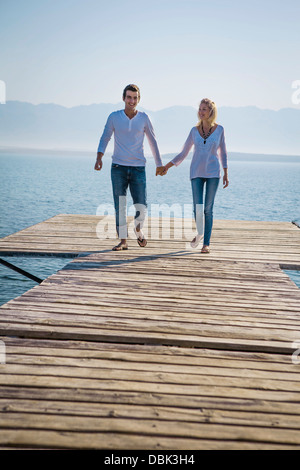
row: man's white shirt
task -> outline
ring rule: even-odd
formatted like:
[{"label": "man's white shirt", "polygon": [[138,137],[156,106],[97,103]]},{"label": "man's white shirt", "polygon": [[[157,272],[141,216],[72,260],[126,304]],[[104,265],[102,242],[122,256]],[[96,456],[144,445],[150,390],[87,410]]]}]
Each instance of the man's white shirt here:
[{"label": "man's white shirt", "polygon": [[131,119],[126,115],[124,110],[120,110],[111,113],[108,118],[102,135],[99,142],[98,151],[104,154],[107,146],[114,133],[114,149],[112,157],[112,163],[128,166],[145,166],[146,160],[144,153],[144,136],[146,135],[154,158],[157,166],[163,166],[151,121],[146,113],[140,111]]}]

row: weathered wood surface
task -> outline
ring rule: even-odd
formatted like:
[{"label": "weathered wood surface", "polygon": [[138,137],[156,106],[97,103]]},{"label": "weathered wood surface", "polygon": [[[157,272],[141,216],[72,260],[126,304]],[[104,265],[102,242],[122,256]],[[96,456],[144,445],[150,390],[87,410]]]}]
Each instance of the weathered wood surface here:
[{"label": "weathered wood surface", "polygon": [[[215,220],[212,238],[212,245],[213,249],[209,257],[213,259],[235,260],[274,263],[278,263],[286,269],[300,269],[300,229],[290,222],[276,222]],[[101,251],[105,249],[110,250],[115,236],[114,216],[70,215],[61,214],[52,218],[4,238],[0,242],[0,255],[16,253],[57,254],[72,254]],[[174,249],[192,251],[188,243],[192,239],[195,232],[195,225],[193,219],[167,218],[148,218],[145,225],[145,233],[151,240],[151,249],[156,253],[162,253],[162,242],[166,242],[171,238]],[[129,233],[131,246],[136,246],[131,222]],[[131,216],[128,221],[132,221]]]},{"label": "weathered wood surface", "polygon": [[277,265],[229,261],[225,262],[207,258],[204,254],[191,255],[187,252],[175,250],[171,242],[161,243],[160,254],[153,254],[152,248],[144,250],[138,247],[122,252],[106,251],[77,258],[69,263],[64,268],[21,296],[0,307],[0,334],[32,337],[139,343],[163,344],[196,347],[289,353],[300,329],[300,290]]},{"label": "weathered wood surface", "polygon": [[7,364],[1,366],[0,385],[0,407],[1,411],[0,440],[2,447],[25,447],[91,449],[190,449],[194,450],[209,449],[300,449],[300,417],[299,402],[300,396],[299,367],[293,365],[289,356],[276,354],[250,353],[145,345],[127,345],[103,343],[3,338],[7,346]]},{"label": "weathered wood surface", "polygon": [[[95,218],[87,216],[58,216],[1,241],[1,249],[46,253],[90,253],[68,262],[64,268],[31,290],[0,307],[0,335],[6,350],[6,363],[0,366],[0,447],[100,449],[300,449],[300,364],[293,360],[300,345],[300,291],[279,266],[300,265],[299,246],[300,230],[291,224],[216,221],[212,251],[209,255],[190,249],[185,240],[153,238],[144,250],[131,239],[129,251],[111,252],[115,239],[100,240],[95,235]],[[160,221],[151,221],[153,232],[161,227]]]}]

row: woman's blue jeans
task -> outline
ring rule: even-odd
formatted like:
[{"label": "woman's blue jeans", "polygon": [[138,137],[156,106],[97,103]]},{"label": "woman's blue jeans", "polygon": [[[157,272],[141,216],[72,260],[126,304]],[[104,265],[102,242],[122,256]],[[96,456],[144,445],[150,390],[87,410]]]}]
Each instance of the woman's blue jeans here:
[{"label": "woman's blue jeans", "polygon": [[[194,213],[198,234],[203,234],[203,213],[204,215],[204,239],[203,244],[209,246],[212,231],[213,223],[213,209],[215,197],[219,184],[220,178],[202,178],[198,177],[191,180],[193,197]],[[206,185],[205,196],[204,203],[203,205],[203,201],[204,185]]]},{"label": "woman's blue jeans", "polygon": [[115,210],[116,220],[116,227],[119,238],[124,239],[128,238],[127,219],[127,200],[126,196],[128,187],[129,187],[133,202],[136,211],[135,216],[135,228],[138,224],[142,228],[146,216],[147,208],[146,183],[146,174],[144,166],[125,166],[117,164],[112,164],[111,171],[111,177]]}]

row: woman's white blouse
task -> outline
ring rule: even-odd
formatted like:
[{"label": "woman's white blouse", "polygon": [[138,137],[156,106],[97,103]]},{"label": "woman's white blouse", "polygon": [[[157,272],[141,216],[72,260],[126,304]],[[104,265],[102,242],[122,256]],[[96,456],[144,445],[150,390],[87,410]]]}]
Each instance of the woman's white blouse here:
[{"label": "woman's white blouse", "polygon": [[190,168],[190,179],[198,177],[207,178],[211,178],[215,177],[220,178],[221,174],[220,169],[220,160],[223,168],[227,168],[227,153],[224,132],[224,128],[220,125],[218,125],[214,132],[206,139],[206,143],[204,145],[204,139],[200,134],[196,126],[192,128],[181,152],[177,156],[172,159],[172,163],[177,166],[187,157],[193,145],[194,145],[194,150]]}]

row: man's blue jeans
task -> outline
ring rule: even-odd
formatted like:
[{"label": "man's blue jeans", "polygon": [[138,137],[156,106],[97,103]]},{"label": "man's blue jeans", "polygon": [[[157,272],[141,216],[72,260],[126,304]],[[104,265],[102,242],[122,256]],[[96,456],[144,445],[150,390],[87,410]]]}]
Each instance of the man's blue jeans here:
[{"label": "man's blue jeans", "polygon": [[219,184],[220,178],[200,178],[198,177],[191,180],[193,197],[194,212],[198,233],[202,224],[203,212],[203,201],[204,185],[206,184],[205,198],[204,203],[204,239],[203,244],[209,247],[213,224],[213,208],[215,197]]},{"label": "man's blue jeans", "polygon": [[111,171],[111,177],[114,201],[116,220],[116,227],[119,238],[124,239],[128,238],[127,221],[126,217],[127,211],[127,202],[126,197],[128,186],[130,191],[136,211],[135,216],[135,227],[139,224],[141,229],[145,219],[147,208],[146,181],[146,174],[144,166],[125,166],[117,164],[112,164]]}]

